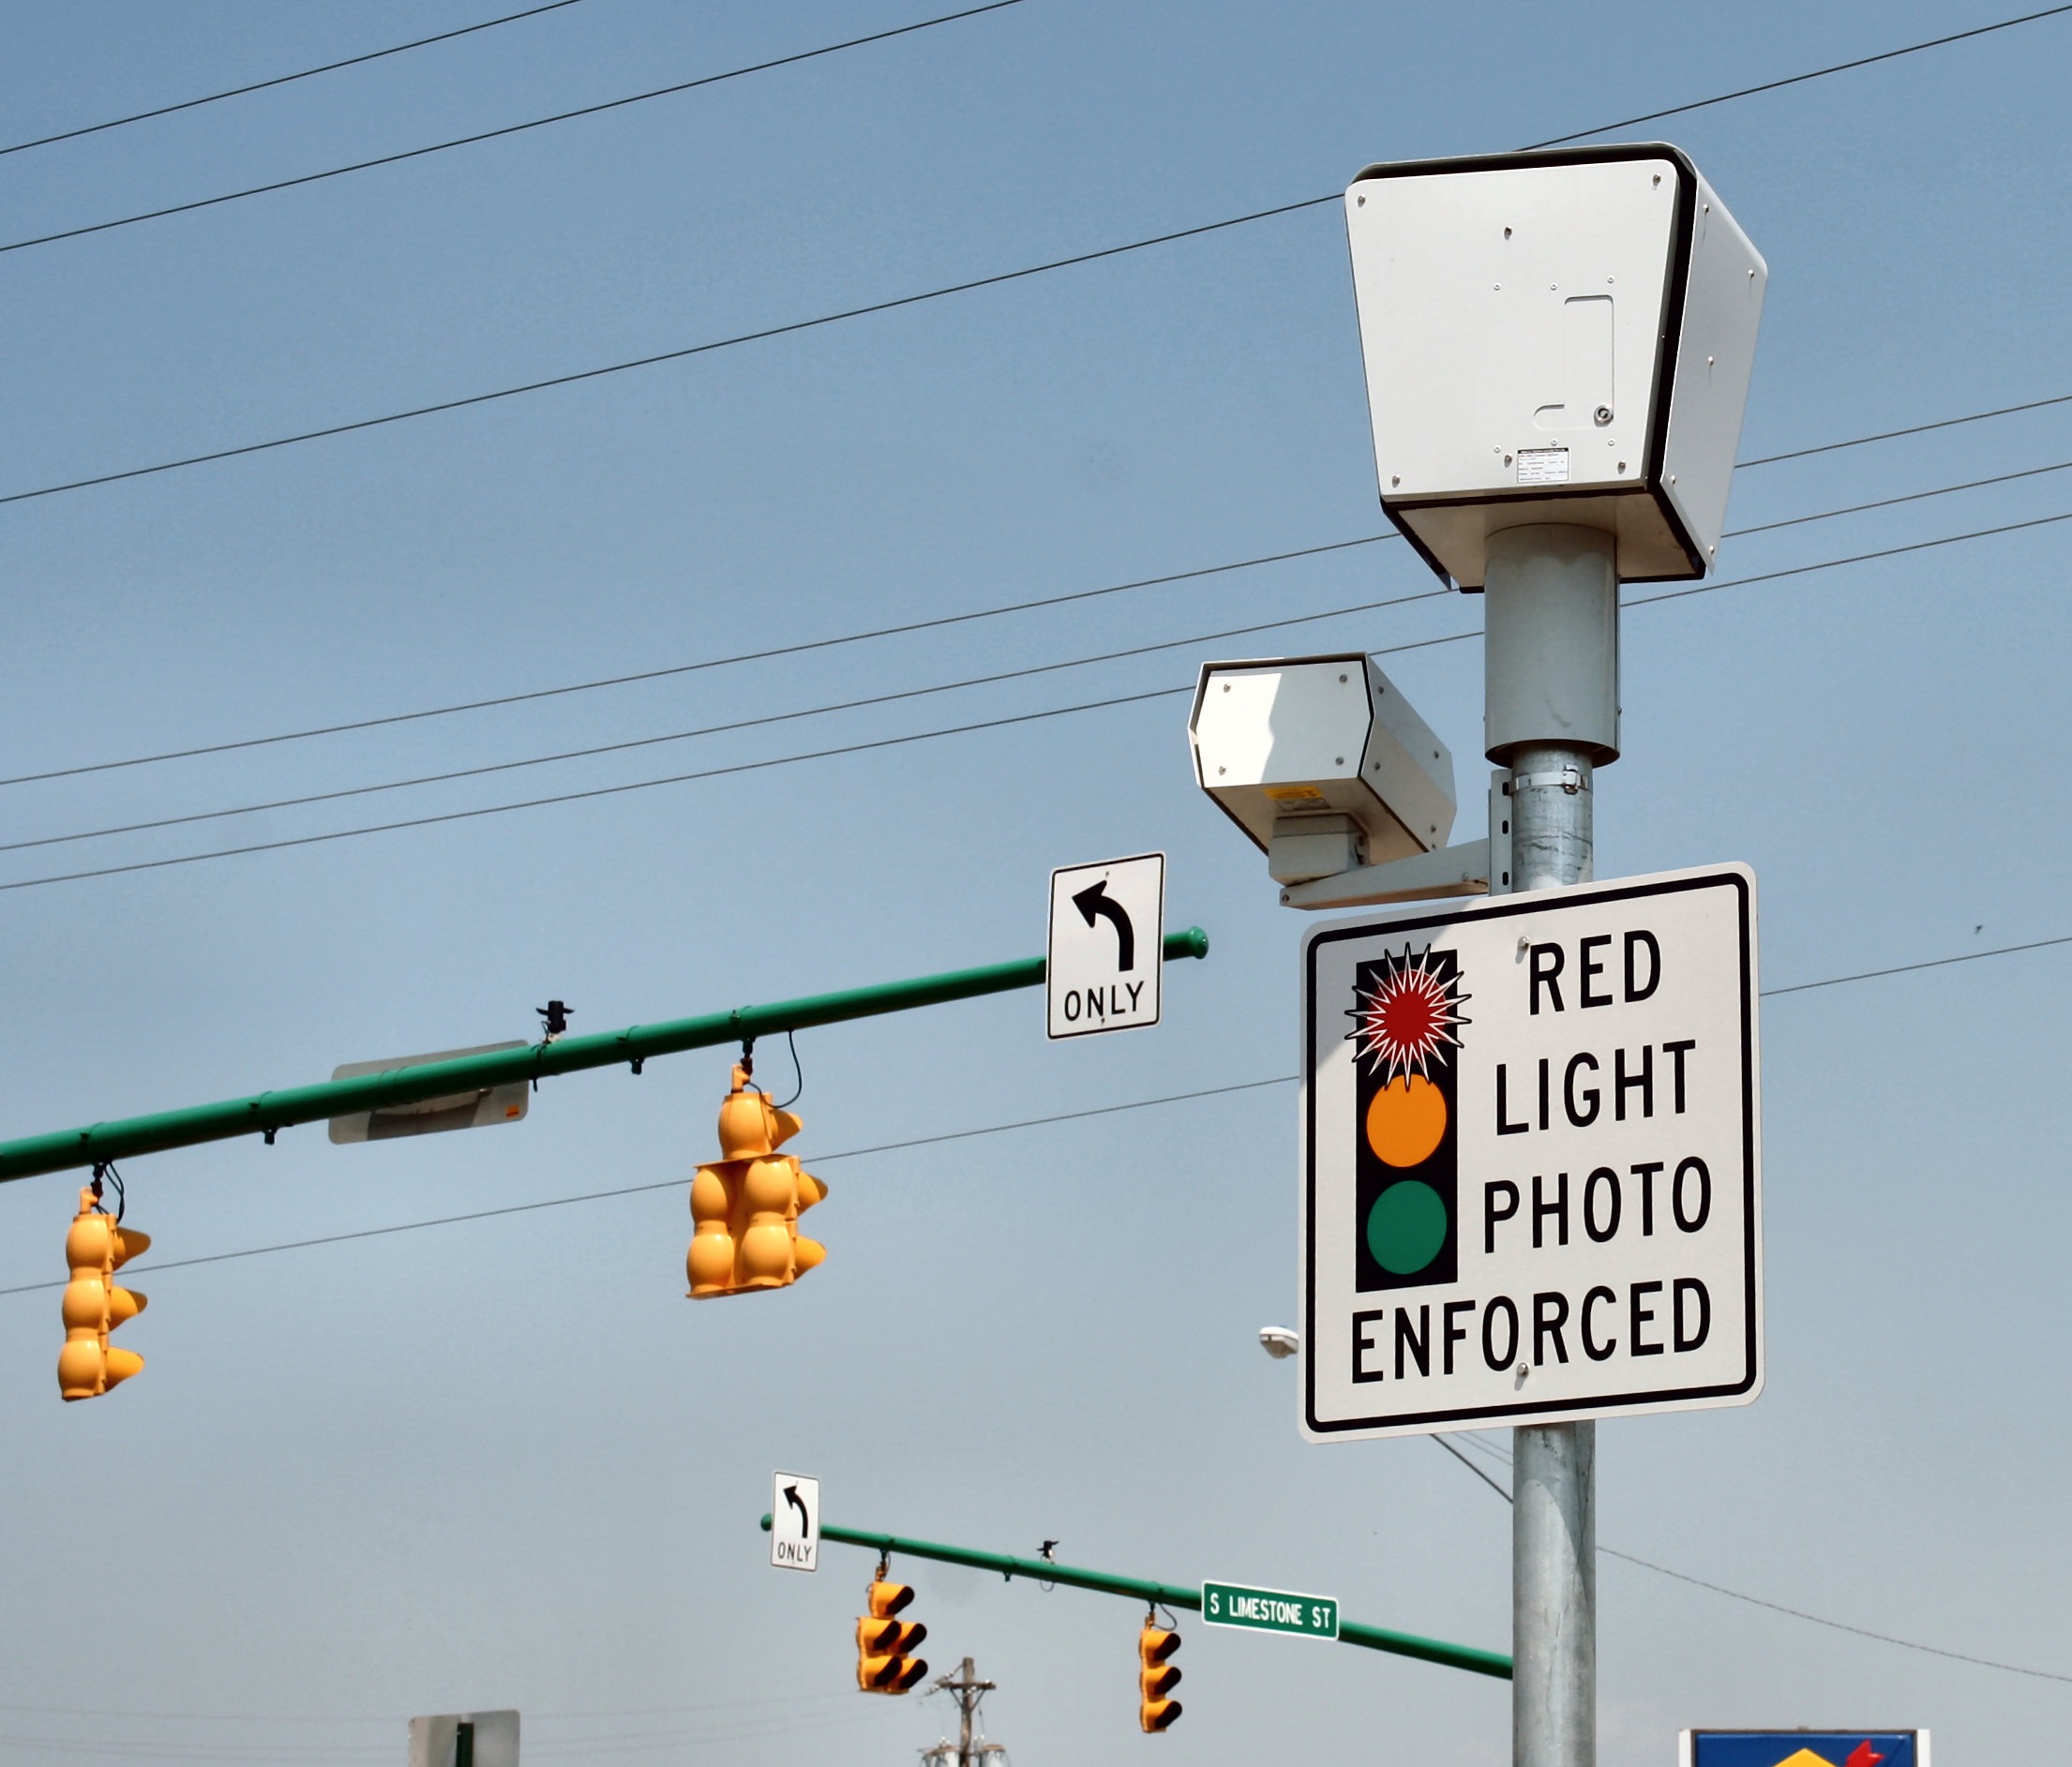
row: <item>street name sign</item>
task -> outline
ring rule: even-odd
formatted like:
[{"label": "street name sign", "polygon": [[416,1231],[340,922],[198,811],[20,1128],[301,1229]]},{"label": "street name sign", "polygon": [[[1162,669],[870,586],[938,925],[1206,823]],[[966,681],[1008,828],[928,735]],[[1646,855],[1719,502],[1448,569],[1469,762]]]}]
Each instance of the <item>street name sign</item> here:
[{"label": "street name sign", "polygon": [[771,1534],[771,1563],[775,1567],[809,1572],[816,1571],[820,1520],[819,1481],[814,1477],[777,1472],[773,1475]]},{"label": "street name sign", "polygon": [[1217,1582],[1205,1582],[1202,1587],[1202,1615],[1209,1625],[1333,1640],[1339,1637],[1338,1602],[1333,1598]]},{"label": "street name sign", "polygon": [[[337,1145],[468,1129],[523,1119],[528,1112],[529,1089],[522,1081],[329,1119],[329,1139]],[[467,1056],[527,1047],[522,1040],[374,1061],[350,1063],[335,1068],[331,1079],[338,1081]]]},{"label": "street name sign", "polygon": [[1048,1036],[1054,1040],[1148,1026],[1159,1023],[1163,955],[1163,895],[1164,855],[1157,853],[1056,870],[1052,873],[1046,976]]},{"label": "street name sign", "polygon": [[1323,1441],[1749,1403],[1763,1382],[1755,878],[1747,866],[1728,865],[1427,907],[1314,928],[1302,941],[1301,1248],[1304,1435]]}]

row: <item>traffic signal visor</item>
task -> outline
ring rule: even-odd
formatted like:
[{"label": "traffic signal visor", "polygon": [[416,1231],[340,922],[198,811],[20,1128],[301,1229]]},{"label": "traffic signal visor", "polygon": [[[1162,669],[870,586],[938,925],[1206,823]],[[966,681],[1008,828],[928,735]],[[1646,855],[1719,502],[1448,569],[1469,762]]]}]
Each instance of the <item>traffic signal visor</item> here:
[{"label": "traffic signal visor", "polygon": [[926,1674],[927,1663],[909,1654],[926,1638],[925,1625],[895,1618],[914,1599],[912,1586],[879,1580],[872,1581],[868,1594],[869,1615],[857,1621],[858,1685],[863,1691],[899,1695],[908,1691]]},{"label": "traffic signal visor", "polygon": [[136,1230],[123,1228],[100,1207],[93,1189],[81,1190],[80,1207],[67,1236],[67,1259],[71,1273],[61,1302],[67,1339],[59,1355],[58,1373],[62,1396],[68,1401],[96,1397],[143,1370],[143,1359],[133,1352],[108,1344],[109,1334],[145,1308],[147,1297],[113,1283],[113,1271],[149,1247],[149,1236]]},{"label": "traffic signal visor", "polygon": [[737,1064],[718,1117],[719,1160],[699,1166],[689,1195],[695,1233],[686,1258],[690,1297],[702,1299],[788,1285],[825,1259],[825,1247],[797,1233],[798,1214],[825,1198],[826,1185],[802,1170],[797,1158],[774,1151],[803,1127],[800,1118],[773,1105],[765,1094],[752,1086],[747,1066]]},{"label": "traffic signal visor", "polygon": [[1181,1703],[1167,1697],[1182,1677],[1180,1670],[1169,1660],[1182,1643],[1179,1634],[1147,1623],[1140,1632],[1140,1727],[1147,1734],[1167,1730],[1181,1715]]}]

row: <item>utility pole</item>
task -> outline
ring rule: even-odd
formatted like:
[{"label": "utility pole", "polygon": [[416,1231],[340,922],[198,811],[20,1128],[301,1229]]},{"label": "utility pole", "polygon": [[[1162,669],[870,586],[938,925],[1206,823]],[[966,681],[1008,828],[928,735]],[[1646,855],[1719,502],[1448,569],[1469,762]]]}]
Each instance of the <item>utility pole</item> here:
[{"label": "utility pole", "polygon": [[[1490,535],[1485,583],[1485,746],[1490,758],[1507,767],[1512,891],[1540,890],[1587,882],[1593,876],[1594,769],[1618,756],[1618,586],[1614,536],[1591,529],[1538,523]],[[1585,1420],[1524,1426],[1513,1430],[1513,1767],[1595,1767],[1595,1424]]]},{"label": "utility pole", "polygon": [[934,1685],[935,1689],[952,1693],[960,1708],[960,1732],[953,1757],[947,1742],[925,1753],[923,1760],[930,1767],[950,1767],[953,1759],[954,1767],[984,1767],[982,1756],[998,1757],[1003,1751],[981,1739],[974,1745],[973,1725],[983,1696],[996,1687],[995,1683],[976,1679],[974,1659],[968,1656],[963,1659],[959,1677],[939,1676]]}]

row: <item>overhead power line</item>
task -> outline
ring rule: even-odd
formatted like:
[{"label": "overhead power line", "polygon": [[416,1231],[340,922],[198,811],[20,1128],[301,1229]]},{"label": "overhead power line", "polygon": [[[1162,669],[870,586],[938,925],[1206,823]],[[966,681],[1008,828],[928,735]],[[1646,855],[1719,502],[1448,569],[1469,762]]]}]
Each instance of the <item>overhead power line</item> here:
[{"label": "overhead power line", "polygon": [[291,73],[37,138],[0,146],[0,157],[75,139],[287,84],[461,37],[573,6],[578,0],[548,0],[548,4]]},{"label": "overhead power line", "polygon": [[898,296],[638,357],[270,439],[0,496],[0,506],[266,452],[516,397],[804,332],[1129,253],[1315,206],[1314,199],[1181,230],[1154,238],[1090,251],[903,296]]},{"label": "overhead power line", "polygon": [[2060,6],[1832,65],[1815,70],[1764,82],[1693,102],[1634,116],[1582,133],[1554,138],[1535,146],[1549,147],[1584,140],[1590,136],[1663,119],[1749,97],[1779,90],[1841,72],[1857,69],[2071,12],[2072,6]]},{"label": "overhead power line", "polygon": [[1398,536],[1385,533],[1302,547],[1049,596],[923,619],[661,667],[425,709],[66,768],[0,779],[0,787],[71,777],[319,738],[638,683],[957,625],[1013,614],[1067,605],[1368,546]]},{"label": "overhead power line", "polygon": [[1761,457],[1736,463],[1742,469],[1790,461],[1869,443],[1898,439],[2072,402],[2072,393],[1997,408],[1942,420],[1879,432],[1872,435]]},{"label": "overhead power line", "polygon": [[[3,505],[144,477],[470,408],[783,337],[1207,235],[1340,202],[1340,192],[1334,191],[1128,242],[916,292],[589,368],[533,380],[508,386],[151,464],[0,495]],[[1915,53],[2072,11],[2072,6],[2061,6],[1808,71],[1754,87],[1744,88],[1526,145],[1526,150],[1579,141],[1642,120],[1657,120]],[[20,241],[16,248],[43,241]]]},{"label": "overhead power line", "polygon": [[[1446,588],[1423,591],[961,679],[531,756],[65,833],[0,843],[0,854],[155,831],[426,786],[616,754],[1012,681],[1179,649],[1360,615],[1451,594]],[[1804,516],[1738,532],[1754,532],[1804,524],[2071,469],[2071,461]],[[975,613],[947,617],[953,620],[981,617]],[[1080,591],[1078,597],[1113,591]],[[841,640],[818,640],[820,647]]]},{"label": "overhead power line", "polygon": [[987,4],[672,84],[445,141],[119,217],[0,244],[1,255],[220,205],[256,196],[322,182],[454,149],[510,136],[814,59],[1022,4],[1022,0],[985,0]]},{"label": "overhead power line", "polygon": [[1721,538],[1745,537],[1969,491],[2072,470],[2072,461],[2064,461],[1935,487],[1724,532]]},{"label": "overhead power line", "polygon": [[846,743],[756,762],[733,764],[609,786],[582,789],[519,801],[438,814],[282,840],[248,844],[242,846],[0,884],[0,892],[267,851],[323,844],[359,836],[479,817],[758,771],[812,760],[869,752],[1050,719],[1193,692],[1191,686],[1158,690],[889,738]]},{"label": "overhead power line", "polygon": [[[175,1260],[158,1260],[133,1268],[136,1276],[433,1228],[682,1188],[685,1180],[676,1177],[449,1215]],[[1296,1084],[1295,1073],[1261,1078],[871,1145],[809,1156],[815,1164],[824,1164],[1199,1101]],[[2072,945],[2072,934],[1760,990],[1759,998],[1769,998],[1966,963]],[[53,1280],[0,1288],[0,1297],[64,1288],[64,1280]]]},{"label": "overhead power line", "polygon": [[406,778],[70,833],[0,844],[0,853],[145,831],[444,783],[620,753],[986,686],[1305,624],[1315,623],[1449,595],[1453,591],[1437,590],[1164,640],[1093,654],[740,719],[686,729]]},{"label": "overhead power line", "polygon": [[[543,796],[184,855],[129,862],[0,883],[3,892],[317,845],[410,829],[432,826],[757,771],[810,761],[903,746],[1192,694],[1193,682],[892,737],[849,742],[795,754]],[[1852,555],[1842,558],[1631,598],[1621,604],[1627,607],[1644,606],[1833,569],[2072,520],[2072,511]],[[1388,655],[1479,638],[1479,628],[1379,648],[1373,654]]]},{"label": "overhead power line", "polygon": [[[643,670],[410,711],[0,778],[1,788],[316,739],[639,683],[938,629],[1359,548],[1401,538],[1390,531],[1075,591]],[[1722,537],[1740,537],[2070,469],[2065,462],[1727,532]],[[1829,452],[2072,400],[2068,396],[1945,419],[1911,428],[1836,441],[1793,454],[1739,462],[1740,471],[1812,453]]]}]

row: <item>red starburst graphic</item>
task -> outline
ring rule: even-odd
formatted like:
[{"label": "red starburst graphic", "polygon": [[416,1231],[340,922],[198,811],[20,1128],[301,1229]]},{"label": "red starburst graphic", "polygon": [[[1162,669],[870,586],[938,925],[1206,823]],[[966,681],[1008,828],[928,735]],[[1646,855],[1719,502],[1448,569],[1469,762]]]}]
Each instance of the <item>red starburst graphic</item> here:
[{"label": "red starburst graphic", "polygon": [[1457,978],[1445,978],[1434,972],[1430,950],[1413,956],[1407,947],[1401,957],[1382,957],[1379,976],[1356,989],[1356,1005],[1348,1013],[1356,1022],[1351,1036],[1359,1057],[1381,1067],[1383,1085],[1414,1072],[1429,1079],[1429,1064],[1448,1048],[1460,1046],[1459,1028],[1470,1023],[1459,1012],[1460,1004],[1470,996],[1459,994]]}]

